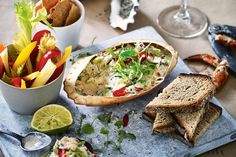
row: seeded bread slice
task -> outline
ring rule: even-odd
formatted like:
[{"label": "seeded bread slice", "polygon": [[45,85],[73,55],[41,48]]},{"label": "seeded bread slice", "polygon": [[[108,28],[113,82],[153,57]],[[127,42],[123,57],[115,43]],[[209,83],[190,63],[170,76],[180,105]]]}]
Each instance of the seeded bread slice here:
[{"label": "seeded bread slice", "polygon": [[214,95],[215,91],[215,87],[210,77],[206,75],[198,74],[180,74],[177,78],[170,83],[167,87],[163,89],[162,93],[161,93],[148,104],[145,108],[146,111],[151,112],[156,112],[160,110],[175,113],[173,112],[186,112],[187,110],[190,112],[196,110],[198,110],[203,107],[210,98]]},{"label": "seeded bread slice", "polygon": [[201,121],[205,112],[205,106],[200,109],[194,112],[181,112],[172,114],[173,117],[178,124],[178,125],[184,129],[186,136],[187,140],[192,139],[195,133],[195,131],[199,122]]},{"label": "seeded bread slice", "polygon": [[188,139],[190,140],[188,141],[195,145],[198,140],[206,131],[220,116],[222,113],[222,108],[218,106],[211,103],[209,103],[209,108],[207,109],[206,110],[204,115],[202,119],[199,123],[196,130],[195,129],[195,133],[194,136],[190,139]]}]

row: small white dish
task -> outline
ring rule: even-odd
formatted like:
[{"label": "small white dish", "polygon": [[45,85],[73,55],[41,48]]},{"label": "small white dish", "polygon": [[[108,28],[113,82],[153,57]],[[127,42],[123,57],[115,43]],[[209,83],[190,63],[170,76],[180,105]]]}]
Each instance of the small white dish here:
[{"label": "small white dish", "polygon": [[43,86],[32,88],[28,88],[24,89],[15,87],[6,83],[0,79],[0,87],[3,97],[7,103],[10,108],[11,109],[16,112],[22,114],[32,114],[37,110],[42,107],[50,103],[52,103],[56,101],[58,97],[60,92],[64,74],[65,66],[64,69],[60,76],[51,82]]},{"label": "small white dish", "polygon": [[80,11],[81,14],[79,19],[75,22],[67,26],[59,27],[53,27],[53,31],[44,24],[40,22],[36,27],[36,28],[34,31],[34,33],[44,29],[49,30],[52,34],[52,35],[56,37],[57,41],[57,47],[63,52],[66,47],[70,45],[72,45],[72,48],[73,50],[77,48],[78,46],[80,33],[83,23],[84,23],[85,11],[83,4],[79,1],[78,0],[74,0],[74,1],[77,5],[79,7]]}]

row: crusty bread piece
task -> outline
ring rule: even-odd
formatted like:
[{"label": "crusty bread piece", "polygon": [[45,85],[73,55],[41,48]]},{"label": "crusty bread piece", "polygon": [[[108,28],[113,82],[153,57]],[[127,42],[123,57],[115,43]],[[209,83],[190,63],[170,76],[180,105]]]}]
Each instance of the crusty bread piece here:
[{"label": "crusty bread piece", "polygon": [[71,2],[71,8],[65,22],[65,26],[69,25],[73,23],[79,19],[80,15],[80,11],[79,7],[75,4]]},{"label": "crusty bread piece", "polygon": [[[194,112],[189,112],[175,113],[171,114],[164,111],[160,111],[155,114],[156,113],[152,113],[144,112],[150,119],[155,119],[153,125],[153,134],[164,133],[169,133],[177,130],[175,121],[176,120],[179,125],[183,128],[187,134],[187,137],[191,139],[193,136],[197,126],[199,122],[202,118],[205,111],[205,107],[201,108],[201,109]],[[176,119],[174,120],[172,117],[172,116]]]},{"label": "crusty bread piece", "polygon": [[188,110],[189,110],[189,112],[196,110],[198,110],[204,106],[208,100],[212,97],[215,92],[215,87],[210,77],[206,75],[196,74],[180,74],[175,80],[170,83],[167,87],[163,89],[162,93],[159,94],[158,97],[154,98],[145,108],[146,111],[151,112],[156,112],[161,110],[174,113],[175,112],[184,112]]},{"label": "crusty bread piece", "polygon": [[153,130],[152,128],[153,134],[163,133],[167,133],[174,132],[177,130],[175,126],[175,122],[170,114],[163,111],[159,111],[161,112],[157,112],[156,115],[153,125]]},{"label": "crusty bread piece", "polygon": [[175,119],[179,126],[183,128],[185,132],[187,140],[192,139],[195,133],[195,131],[199,122],[201,121],[205,112],[205,106],[200,109],[194,112],[181,112],[172,114],[173,118]]},{"label": "crusty bread piece", "polygon": [[204,115],[202,119],[199,123],[196,130],[195,129],[195,133],[193,137],[191,138],[193,139],[189,139],[189,142],[193,143],[191,144],[196,144],[197,141],[206,131],[220,116],[222,113],[222,108],[218,106],[211,103],[209,103],[209,108],[207,109],[206,110]]}]

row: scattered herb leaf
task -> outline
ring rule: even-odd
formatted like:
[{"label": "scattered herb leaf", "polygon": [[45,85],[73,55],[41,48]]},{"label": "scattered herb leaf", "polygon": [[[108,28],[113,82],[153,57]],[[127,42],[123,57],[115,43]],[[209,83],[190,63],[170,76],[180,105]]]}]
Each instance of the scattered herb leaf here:
[{"label": "scattered herb leaf", "polygon": [[110,111],[109,113],[105,113],[98,116],[97,115],[98,121],[99,119],[101,123],[102,121],[102,123],[107,125],[108,124],[111,122],[111,117],[112,113]]},{"label": "scattered herb leaf", "polygon": [[83,125],[81,129],[81,133],[86,134],[92,134],[94,132],[94,128],[93,127],[90,123],[87,123]]},{"label": "scattered herb leaf", "polygon": [[132,133],[128,133],[126,134],[128,138],[132,140],[136,140],[136,136]]},{"label": "scattered herb leaf", "polygon": [[107,140],[109,141],[105,141],[104,144],[104,146],[108,147],[108,146],[112,144],[114,142]]},{"label": "scattered herb leaf", "polygon": [[104,127],[100,129],[100,133],[106,135],[110,134],[109,133],[109,132],[108,128],[104,128]]},{"label": "scattered herb leaf", "polygon": [[119,129],[123,126],[123,122],[121,120],[117,120],[114,125]]},{"label": "scattered herb leaf", "polygon": [[119,144],[115,144],[115,150],[120,152],[121,154],[121,145]]}]

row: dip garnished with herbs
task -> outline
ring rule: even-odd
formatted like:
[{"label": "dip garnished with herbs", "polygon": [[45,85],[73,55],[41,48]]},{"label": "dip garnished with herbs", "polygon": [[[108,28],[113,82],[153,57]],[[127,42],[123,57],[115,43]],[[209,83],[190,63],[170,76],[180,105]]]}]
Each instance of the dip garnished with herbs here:
[{"label": "dip garnished with herbs", "polygon": [[121,46],[108,49],[94,57],[82,72],[79,76],[76,82],[76,89],[79,94],[84,95],[115,97],[134,95],[142,91],[145,91],[150,89],[155,85],[164,80],[164,78],[172,58],[172,56],[170,52],[162,48],[157,46],[150,43],[137,42],[135,43],[130,43],[121,45]]},{"label": "dip garnished with herbs", "polygon": [[90,152],[88,148],[85,145],[85,141],[80,141],[79,139],[72,137],[68,137],[66,136],[61,139],[62,140],[57,140],[53,148],[53,152],[51,153],[50,157],[96,157],[96,155]]}]

